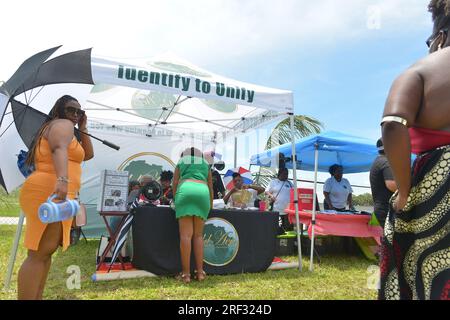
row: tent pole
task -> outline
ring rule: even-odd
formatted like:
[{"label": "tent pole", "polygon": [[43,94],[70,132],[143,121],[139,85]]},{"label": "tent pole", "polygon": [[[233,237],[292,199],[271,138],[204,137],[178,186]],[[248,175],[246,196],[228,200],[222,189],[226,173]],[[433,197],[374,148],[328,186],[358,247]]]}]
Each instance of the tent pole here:
[{"label": "tent pole", "polygon": [[23,225],[24,219],[25,217],[22,211],[20,213],[18,225],[17,227],[15,236],[12,249],[11,249],[9,261],[6,275],[4,285],[4,290],[9,290],[10,283],[17,254],[19,242],[21,236]]},{"label": "tent pole", "polygon": [[234,168],[237,168],[237,136],[235,136],[234,139]]},{"label": "tent pole", "polygon": [[314,175],[314,179],[313,200],[313,208],[311,225],[312,227],[311,239],[310,260],[310,266],[308,270],[313,271],[314,267],[313,263],[314,253],[314,244],[316,216],[316,209],[317,185],[318,162],[319,155],[318,150],[318,145],[316,142],[315,147],[315,154]]},{"label": "tent pole", "polygon": [[292,155],[292,165],[294,185],[294,203],[295,211],[297,236],[298,256],[298,263],[299,271],[302,271],[302,262],[301,241],[301,234],[302,230],[301,230],[299,221],[298,202],[297,171],[297,165],[295,139],[294,131],[295,132],[294,118],[294,114],[290,112],[290,125],[291,133]]}]

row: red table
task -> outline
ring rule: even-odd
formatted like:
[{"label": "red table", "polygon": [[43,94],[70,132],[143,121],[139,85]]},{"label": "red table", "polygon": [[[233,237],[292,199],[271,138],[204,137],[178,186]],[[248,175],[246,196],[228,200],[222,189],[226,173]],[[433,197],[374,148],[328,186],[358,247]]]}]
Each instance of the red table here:
[{"label": "red table", "polygon": [[[372,216],[355,214],[342,214],[316,213],[316,222],[314,230],[316,236],[324,236],[328,235],[353,237],[358,238],[374,238],[379,245],[381,238],[383,235],[383,229],[379,226],[371,226],[368,224]],[[311,239],[312,232],[312,213],[310,212],[299,211],[299,222],[308,226],[308,234]],[[288,215],[289,221],[294,224],[296,223],[295,210],[286,209],[285,211]]]}]

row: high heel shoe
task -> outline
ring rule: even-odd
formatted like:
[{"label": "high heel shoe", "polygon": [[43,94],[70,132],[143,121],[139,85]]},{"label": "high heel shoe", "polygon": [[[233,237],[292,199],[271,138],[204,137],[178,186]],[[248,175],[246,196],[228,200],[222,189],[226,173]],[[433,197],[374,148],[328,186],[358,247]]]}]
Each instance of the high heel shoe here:
[{"label": "high heel shoe", "polygon": [[175,279],[184,283],[187,284],[191,282],[191,275],[189,274],[185,274],[181,272],[175,277]]},{"label": "high heel shoe", "polygon": [[197,270],[194,270],[194,279],[196,279],[198,281],[204,281],[206,278],[206,272],[203,270],[202,269],[199,273]]}]

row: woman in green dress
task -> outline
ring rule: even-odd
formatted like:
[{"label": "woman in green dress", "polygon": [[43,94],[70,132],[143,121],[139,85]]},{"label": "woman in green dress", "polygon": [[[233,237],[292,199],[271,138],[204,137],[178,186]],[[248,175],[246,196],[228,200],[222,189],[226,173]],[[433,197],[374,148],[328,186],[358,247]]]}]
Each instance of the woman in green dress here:
[{"label": "woman in green dress", "polygon": [[200,281],[204,280],[206,275],[203,269],[203,233],[204,223],[207,218],[213,202],[213,191],[211,171],[209,165],[205,160],[201,151],[193,147],[187,149],[183,152],[174,172],[173,190],[176,216],[179,222],[180,246],[182,271],[177,278],[185,283],[189,283],[191,279],[190,274],[190,262],[192,243],[194,251],[196,268],[195,273],[195,278]]}]

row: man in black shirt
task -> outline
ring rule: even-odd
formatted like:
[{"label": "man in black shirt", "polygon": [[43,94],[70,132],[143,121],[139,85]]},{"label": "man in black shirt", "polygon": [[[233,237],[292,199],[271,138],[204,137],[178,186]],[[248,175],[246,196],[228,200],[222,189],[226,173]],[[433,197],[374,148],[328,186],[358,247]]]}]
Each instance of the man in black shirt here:
[{"label": "man in black shirt", "polygon": [[384,152],[383,144],[381,138],[377,142],[377,146],[379,153],[379,155],[372,165],[370,172],[370,181],[375,214],[382,227],[384,228],[385,221],[389,210],[389,199],[396,190],[397,188],[390,166]]},{"label": "man in black shirt", "polygon": [[225,165],[226,164],[222,161],[218,161],[218,162],[214,164],[211,168],[213,187],[213,193],[214,199],[221,199],[224,197],[225,193],[225,188],[220,174],[216,169],[220,170],[220,171],[224,169]]},{"label": "man in black shirt", "polygon": [[163,193],[160,199],[160,204],[163,205],[170,205],[173,200],[173,193],[172,186],[173,172],[171,171],[162,171],[161,175],[160,176],[160,183],[163,189]]}]

